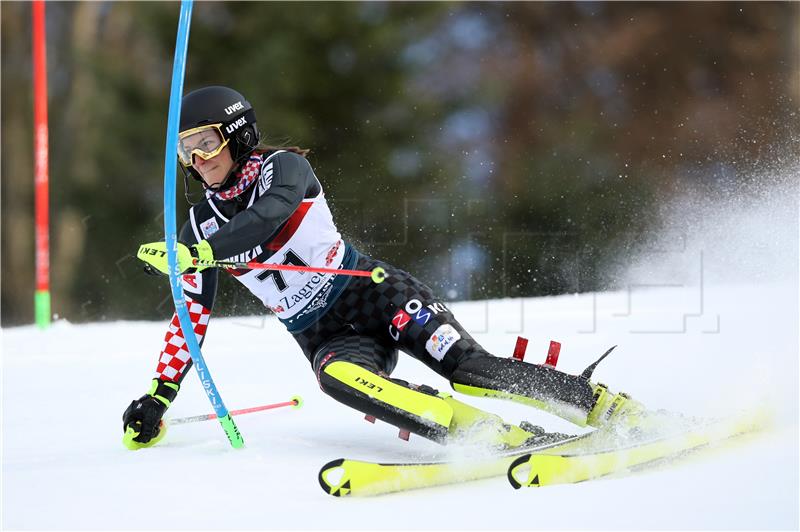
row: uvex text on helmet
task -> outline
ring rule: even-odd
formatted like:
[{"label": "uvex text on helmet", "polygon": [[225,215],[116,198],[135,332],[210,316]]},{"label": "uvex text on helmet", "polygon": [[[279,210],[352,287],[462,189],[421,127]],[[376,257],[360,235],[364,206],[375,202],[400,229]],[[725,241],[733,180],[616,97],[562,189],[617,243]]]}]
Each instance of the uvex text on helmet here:
[{"label": "uvex text on helmet", "polygon": [[234,161],[240,162],[250,154],[258,144],[260,136],[256,123],[256,117],[251,105],[242,94],[230,88],[221,86],[209,86],[192,91],[183,97],[181,106],[180,127],[180,132],[206,125],[220,124],[219,129],[231,150],[231,155]]}]

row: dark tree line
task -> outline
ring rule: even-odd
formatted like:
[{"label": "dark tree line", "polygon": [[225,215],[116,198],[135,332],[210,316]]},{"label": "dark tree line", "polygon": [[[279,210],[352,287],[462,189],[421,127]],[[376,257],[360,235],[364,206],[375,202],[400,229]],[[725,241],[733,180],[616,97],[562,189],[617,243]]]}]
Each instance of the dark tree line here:
[{"label": "dark tree line", "polygon": [[[416,273],[450,299],[551,294],[615,287],[608,265],[620,259],[650,227],[659,205],[688,185],[729,186],[778,153],[797,153],[798,53],[798,3],[273,3],[202,2],[195,4],[186,75],[186,90],[208,83],[235,86],[252,101],[267,141],[311,147],[310,159],[326,189],[341,231],[362,249]],[[165,128],[178,7],[176,3],[62,2],[47,4],[50,126],[52,292],[54,312],[72,321],[157,318],[172,312],[166,283],[145,276],[133,256],[139,243],[163,238],[162,191]],[[33,321],[33,197],[30,3],[2,3],[2,325]],[[233,280],[222,282],[217,310],[222,314],[264,312]]]}]

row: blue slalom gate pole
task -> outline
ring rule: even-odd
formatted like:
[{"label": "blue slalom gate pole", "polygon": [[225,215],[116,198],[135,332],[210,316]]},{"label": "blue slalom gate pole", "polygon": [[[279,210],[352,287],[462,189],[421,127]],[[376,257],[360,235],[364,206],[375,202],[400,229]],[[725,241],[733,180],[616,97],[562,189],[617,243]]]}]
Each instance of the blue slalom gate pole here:
[{"label": "blue slalom gate pole", "polygon": [[194,365],[204,389],[233,448],[241,448],[244,444],[244,440],[223,402],[205,363],[193,328],[184,297],[177,257],[177,242],[175,197],[176,191],[176,161],[178,141],[178,131],[190,24],[193,0],[182,0],[177,35],[170,96],[165,156],[164,200],[164,215],[165,237],[169,270],[169,279],[173,301],[187,347]]}]

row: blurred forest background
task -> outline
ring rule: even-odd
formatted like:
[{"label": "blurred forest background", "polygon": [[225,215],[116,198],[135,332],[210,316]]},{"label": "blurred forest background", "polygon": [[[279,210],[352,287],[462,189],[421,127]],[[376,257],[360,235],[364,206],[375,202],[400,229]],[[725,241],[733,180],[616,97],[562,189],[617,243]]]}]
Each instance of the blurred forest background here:
[{"label": "blurred forest background", "polygon": [[[792,2],[680,3],[358,3],[196,2],[190,36],[185,90],[208,84],[228,84],[246,95],[255,108],[266,141],[289,142],[313,149],[309,158],[326,191],[341,232],[364,251],[418,274],[447,299],[510,297],[611,289],[618,284],[608,265],[621,261],[650,228],[661,205],[687,187],[734,188],[761,164],[797,148],[798,133],[800,4]],[[51,278],[54,313],[73,322],[167,317],[173,311],[167,281],[145,275],[134,255],[139,243],[163,239],[163,160],[169,88],[179,8],[178,2],[47,2],[50,140]],[[2,1],[2,326],[32,323],[34,282],[31,21],[31,3]],[[223,275],[215,315],[237,315],[269,312],[233,280]],[[188,212],[179,182],[178,212]]]}]

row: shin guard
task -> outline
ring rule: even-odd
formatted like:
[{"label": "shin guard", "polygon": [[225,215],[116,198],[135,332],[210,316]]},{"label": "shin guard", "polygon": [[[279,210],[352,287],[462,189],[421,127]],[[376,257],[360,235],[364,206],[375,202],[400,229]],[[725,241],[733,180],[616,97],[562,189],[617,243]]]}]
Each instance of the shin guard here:
[{"label": "shin guard", "polygon": [[462,363],[452,374],[451,381],[454,390],[470,395],[508,399],[547,411],[565,419],[579,426],[587,426],[589,414],[597,400],[595,387],[585,378],[565,373],[550,367],[531,364],[515,360],[488,356],[482,356]]},{"label": "shin guard", "polygon": [[323,391],[338,401],[366,414],[424,437],[439,442],[445,441],[453,414],[452,408],[441,398],[436,395],[416,390],[372,372],[356,364],[344,361],[334,361],[325,365],[319,374],[321,387]]},{"label": "shin guard", "polygon": [[337,400],[368,415],[442,444],[458,441],[494,448],[510,448],[522,445],[535,435],[515,425],[505,423],[500,417],[471,406],[426,386],[415,387],[402,381],[386,378],[355,364],[344,361],[334,361],[324,366],[320,374],[320,381],[323,391]]}]

